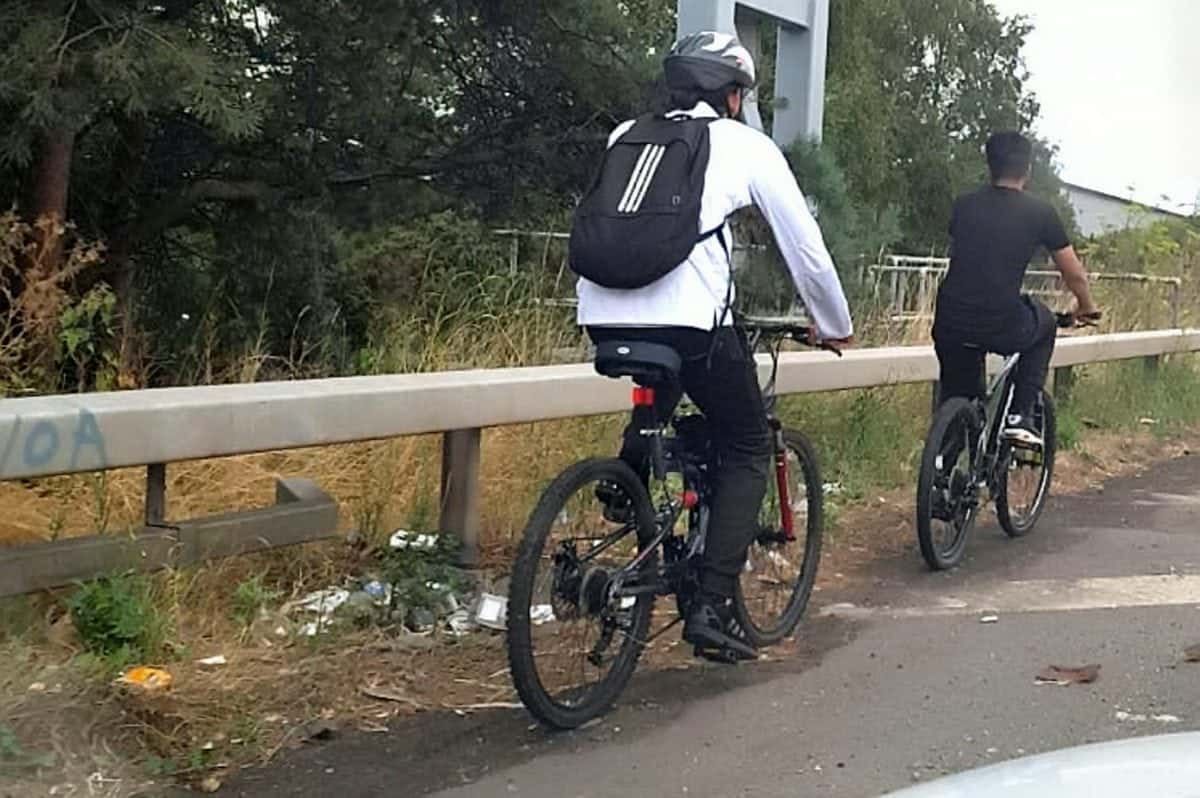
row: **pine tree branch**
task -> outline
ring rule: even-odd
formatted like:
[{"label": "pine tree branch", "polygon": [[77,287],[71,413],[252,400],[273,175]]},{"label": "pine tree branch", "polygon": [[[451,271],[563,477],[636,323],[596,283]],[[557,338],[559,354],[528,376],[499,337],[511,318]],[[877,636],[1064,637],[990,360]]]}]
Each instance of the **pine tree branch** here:
[{"label": "pine tree branch", "polygon": [[260,181],[236,181],[213,179],[202,179],[188,186],[176,195],[158,204],[156,210],[136,224],[125,248],[130,252],[136,244],[154,237],[184,221],[197,205],[207,202],[219,202],[263,204],[276,194],[276,189]]}]

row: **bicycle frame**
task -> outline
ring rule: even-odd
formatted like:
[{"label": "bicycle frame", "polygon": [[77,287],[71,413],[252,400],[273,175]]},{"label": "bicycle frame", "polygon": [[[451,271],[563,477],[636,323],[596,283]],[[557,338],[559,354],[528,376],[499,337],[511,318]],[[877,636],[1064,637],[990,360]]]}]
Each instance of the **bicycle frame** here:
[{"label": "bicycle frame", "polygon": [[[697,463],[690,462],[680,436],[667,434],[669,429],[678,427],[682,419],[690,417],[676,415],[668,422],[649,425],[639,431],[641,435],[651,438],[652,479],[665,487],[668,475],[676,473],[682,476],[682,492],[678,497],[667,494],[666,500],[656,508],[656,533],[637,557],[622,569],[620,576],[614,579],[613,597],[620,598],[651,592],[664,596],[676,592],[683,574],[673,572],[675,568],[686,567],[690,560],[703,552],[708,530],[709,503],[711,490]],[[763,391],[763,402],[772,441],[772,464],[781,511],[780,522],[784,539],[790,543],[796,540],[794,517],[786,509],[791,507],[789,472],[782,423],[774,412],[776,398],[774,388],[780,348],[777,343],[767,351],[772,359],[772,372]],[[622,585],[623,579],[636,575],[651,554],[672,539],[682,537],[676,560],[661,562],[652,584]],[[653,406],[654,396],[652,389],[634,388],[633,401],[635,414]],[[678,521],[685,511],[693,513],[686,536],[676,535]],[[628,532],[620,530],[589,553],[584,562],[595,552],[606,548]],[[753,353],[766,334],[756,329],[748,338],[748,345]]]},{"label": "bicycle frame", "polygon": [[990,480],[993,476],[992,472],[999,452],[998,441],[1003,420],[1008,414],[1012,403],[1014,392],[1012,377],[1021,355],[1016,353],[1007,357],[1000,369],[991,380],[981,404],[983,411],[983,425],[977,443],[977,460],[980,474]]}]

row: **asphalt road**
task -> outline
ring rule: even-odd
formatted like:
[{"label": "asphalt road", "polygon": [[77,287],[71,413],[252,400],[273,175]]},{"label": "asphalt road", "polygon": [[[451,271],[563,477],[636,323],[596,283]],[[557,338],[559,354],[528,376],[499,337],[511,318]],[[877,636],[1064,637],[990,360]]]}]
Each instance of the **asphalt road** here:
[{"label": "asphalt road", "polygon": [[[978,528],[965,566],[949,574],[929,574],[915,551],[877,565],[867,582],[836,596],[821,594],[803,627],[800,651],[783,662],[733,668],[717,666],[639,675],[615,711],[594,727],[567,734],[545,734],[521,711],[507,710],[479,716],[421,716],[382,735],[348,735],[291,753],[267,769],[246,772],[221,792],[251,796],[587,796],[871,796],[976,766],[1072,745],[1137,735],[1200,729],[1200,664],[1182,663],[1182,649],[1200,641],[1200,457],[1188,457],[1161,465],[1142,476],[1110,483],[1101,494],[1055,499],[1032,537],[1010,542],[992,522]],[[1037,685],[1034,677],[1045,665],[1101,665],[1097,682],[1066,687]]]}]

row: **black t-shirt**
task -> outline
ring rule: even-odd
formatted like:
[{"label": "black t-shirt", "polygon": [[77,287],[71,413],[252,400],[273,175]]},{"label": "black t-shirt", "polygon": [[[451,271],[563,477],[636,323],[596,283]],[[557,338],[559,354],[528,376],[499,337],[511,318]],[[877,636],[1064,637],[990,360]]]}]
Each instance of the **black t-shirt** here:
[{"label": "black t-shirt", "polygon": [[949,230],[951,238],[950,268],[939,291],[935,327],[945,331],[977,332],[985,335],[1000,334],[1022,310],[1021,288],[1026,268],[1040,245],[1052,253],[1070,244],[1058,213],[1047,203],[1018,190],[988,185],[960,196],[954,204]]}]

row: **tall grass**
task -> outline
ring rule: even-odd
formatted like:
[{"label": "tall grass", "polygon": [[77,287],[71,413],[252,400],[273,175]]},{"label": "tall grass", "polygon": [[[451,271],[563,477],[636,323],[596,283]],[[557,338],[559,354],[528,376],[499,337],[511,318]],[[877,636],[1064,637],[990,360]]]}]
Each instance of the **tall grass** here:
[{"label": "tall grass", "polygon": [[1076,383],[1071,392],[1071,399],[1060,408],[1060,442],[1067,447],[1078,443],[1087,427],[1115,430],[1145,429],[1159,435],[1178,433],[1200,421],[1200,373],[1196,354],[1171,355],[1156,367],[1140,360],[1077,368]]}]

